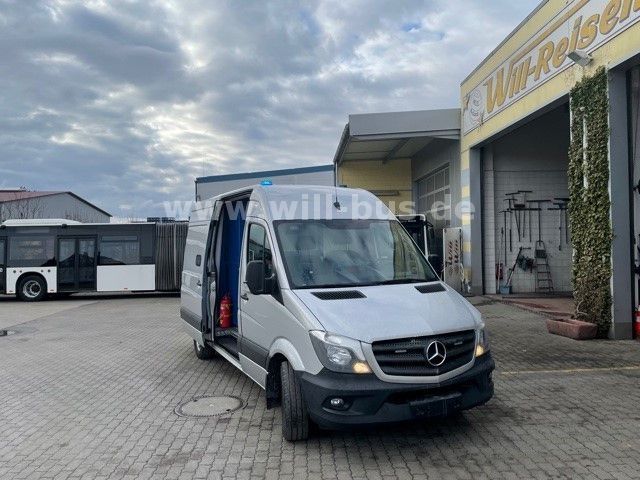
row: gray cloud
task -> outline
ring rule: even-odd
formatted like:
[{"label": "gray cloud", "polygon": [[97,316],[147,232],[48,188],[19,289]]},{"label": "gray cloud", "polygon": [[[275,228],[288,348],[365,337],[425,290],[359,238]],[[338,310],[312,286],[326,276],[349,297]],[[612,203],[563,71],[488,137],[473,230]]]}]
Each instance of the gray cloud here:
[{"label": "gray cloud", "polygon": [[254,1],[159,0],[144,2],[94,0],[0,1],[0,185],[46,189],[71,189],[115,214],[162,215],[162,201],[192,199],[194,179],[198,175],[330,163],[348,113],[457,107],[460,81],[536,5],[536,1],[370,1]]}]

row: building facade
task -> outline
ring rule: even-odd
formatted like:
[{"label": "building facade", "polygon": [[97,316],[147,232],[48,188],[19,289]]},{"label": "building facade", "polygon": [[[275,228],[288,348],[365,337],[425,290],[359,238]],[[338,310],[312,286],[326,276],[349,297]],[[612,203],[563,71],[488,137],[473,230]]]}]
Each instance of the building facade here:
[{"label": "building facade", "polygon": [[11,219],[45,219],[50,218],[74,220],[84,223],[109,223],[111,218],[110,214],[70,191],[28,191],[21,189],[5,189],[0,191],[0,222]]},{"label": "building facade", "polygon": [[455,213],[456,204],[453,200],[460,198],[460,109],[446,109],[442,110],[431,110],[350,115],[334,157],[338,186],[367,189],[380,198],[395,214],[424,214],[434,226],[437,235],[441,240],[443,228],[459,226],[459,220]]},{"label": "building facade", "polygon": [[244,173],[201,177],[195,180],[195,195],[196,201],[202,201],[230,191],[252,185],[258,184],[262,181],[269,180],[275,184],[286,185],[311,185],[330,186],[334,185],[334,165],[329,165],[286,169]]},{"label": "building facade", "polygon": [[[590,134],[584,124],[584,138],[571,138],[571,119],[577,112],[571,108],[572,92],[582,81],[605,71],[608,108],[608,166],[608,195],[611,203],[609,219],[611,230],[611,275],[612,323],[610,337],[631,339],[634,314],[637,304],[634,247],[640,225],[636,218],[638,195],[632,188],[638,178],[638,115],[640,48],[640,2],[636,0],[548,0],[541,3],[462,83],[461,195],[477,206],[475,214],[463,218],[465,256],[468,276],[476,293],[495,292],[501,279],[496,273],[500,264],[509,265],[520,248],[526,248],[530,258],[543,246],[555,290],[571,290],[571,269],[575,251],[568,225],[570,144],[579,146],[587,153]],[[536,277],[520,271],[519,288],[525,292],[534,292],[541,287]],[[538,213],[540,217],[540,231],[522,231],[533,217],[532,226],[536,229]],[[590,160],[585,152],[584,168],[589,169]],[[526,210],[518,212],[515,203],[525,206]],[[605,220],[602,230],[604,236],[608,228]],[[584,189],[597,188],[586,184],[586,175]],[[513,226],[517,214],[519,225]]]},{"label": "building facade", "polygon": [[[572,201],[583,199],[580,208],[587,211],[607,208],[605,217],[599,216],[602,228],[592,228],[590,235],[611,244],[595,261],[606,263],[611,324],[609,337],[631,339],[640,298],[640,278],[635,272],[640,259],[637,246],[640,235],[640,48],[640,0],[545,0],[462,82],[458,137],[429,133],[444,117],[437,111],[351,116],[335,157],[338,184],[370,189],[389,203],[394,197],[413,200],[416,214],[437,211],[433,206],[443,192],[449,195],[448,206],[467,205],[440,225],[462,227],[464,273],[472,294],[516,293],[527,294],[559,293],[575,294],[574,262],[585,262],[584,253],[573,243],[585,235],[573,232]],[[605,108],[596,120],[589,117],[595,97],[578,100],[579,92],[602,77]],[[600,187],[590,182],[597,155],[606,155],[603,172],[605,197],[595,204],[588,193]],[[420,142],[427,141],[419,151],[410,149],[416,140],[402,134],[410,121],[421,124]],[[593,151],[597,135],[595,125],[600,123],[605,139],[599,151]],[[449,169],[439,177],[439,168]]]}]

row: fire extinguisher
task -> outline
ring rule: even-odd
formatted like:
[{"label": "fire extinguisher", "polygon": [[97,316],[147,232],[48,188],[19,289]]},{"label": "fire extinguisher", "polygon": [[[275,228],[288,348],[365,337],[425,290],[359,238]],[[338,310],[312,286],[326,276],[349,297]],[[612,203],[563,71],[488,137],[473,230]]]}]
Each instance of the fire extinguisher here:
[{"label": "fire extinguisher", "polygon": [[221,300],[220,305],[220,309],[219,324],[220,328],[227,328],[231,327],[232,317],[232,301],[230,295],[226,294]]}]

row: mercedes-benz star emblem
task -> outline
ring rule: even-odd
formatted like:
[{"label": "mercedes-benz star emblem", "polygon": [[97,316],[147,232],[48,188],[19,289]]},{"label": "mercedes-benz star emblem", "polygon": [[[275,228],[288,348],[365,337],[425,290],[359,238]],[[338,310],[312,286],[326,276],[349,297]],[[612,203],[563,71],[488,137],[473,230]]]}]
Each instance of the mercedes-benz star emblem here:
[{"label": "mercedes-benz star emblem", "polygon": [[437,341],[432,341],[426,348],[426,357],[429,364],[435,367],[439,367],[445,362],[446,358],[446,347],[441,342]]}]

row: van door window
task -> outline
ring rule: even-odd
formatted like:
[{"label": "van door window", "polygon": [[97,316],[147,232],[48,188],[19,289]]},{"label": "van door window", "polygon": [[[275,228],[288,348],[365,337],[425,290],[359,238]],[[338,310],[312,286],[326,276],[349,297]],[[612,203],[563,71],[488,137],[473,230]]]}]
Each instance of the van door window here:
[{"label": "van door window", "polygon": [[271,276],[273,268],[272,250],[268,239],[266,230],[262,225],[256,224],[251,224],[249,230],[247,257],[247,263],[251,261],[263,261],[265,264],[265,272],[267,277]]}]

